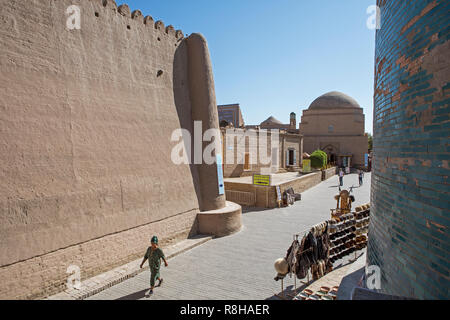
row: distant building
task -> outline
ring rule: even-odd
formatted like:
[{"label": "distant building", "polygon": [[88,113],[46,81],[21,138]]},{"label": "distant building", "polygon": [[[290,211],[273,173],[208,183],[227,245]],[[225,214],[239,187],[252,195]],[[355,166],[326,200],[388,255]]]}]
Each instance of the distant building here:
[{"label": "distant building", "polygon": [[242,114],[239,104],[231,104],[227,105],[219,105],[218,108],[219,122],[221,127],[226,127],[231,125],[236,128],[243,128],[245,125]]},{"label": "distant building", "polygon": [[321,96],[314,101],[307,110],[304,110],[299,128],[297,128],[297,120],[295,112],[290,113],[290,122],[286,124],[271,116],[258,125],[247,125],[244,129],[251,130],[257,130],[261,129],[270,130],[280,130],[280,133],[295,135],[299,135],[303,137],[303,151],[309,154],[319,149],[327,153],[329,162],[336,165],[346,167],[367,168],[368,138],[365,132],[365,118],[363,110],[355,100],[347,95],[339,92],[331,92]]},{"label": "distant building", "polygon": [[260,129],[260,125],[245,125],[245,129],[250,130],[256,130]]},{"label": "distant building", "polygon": [[[299,134],[295,134],[283,131],[280,131],[278,135],[273,137],[271,130],[259,129],[228,129],[222,128],[223,157],[224,163],[224,178],[235,177],[250,176],[254,174],[269,174],[280,173],[290,171],[300,171],[303,158],[303,137]],[[267,138],[267,145],[260,145],[262,134]],[[262,161],[261,157],[261,149],[270,159]],[[260,148],[268,148],[266,150]]]},{"label": "distant building", "polygon": [[331,92],[321,96],[314,101],[307,110],[304,110],[299,130],[299,133],[304,136],[304,152],[311,153],[319,149],[327,153],[329,161],[339,166],[361,168],[365,167],[365,156],[368,152],[368,138],[365,134],[365,117],[362,109],[356,100],[340,92]]},{"label": "distant building", "polygon": [[272,116],[270,116],[270,117],[261,123],[260,126],[261,129],[273,129],[286,130],[286,131],[290,128],[290,124],[284,124],[280,121]]},{"label": "distant building", "polygon": [[[250,176],[254,174],[259,174],[280,173],[290,171],[300,171],[302,164],[303,156],[303,138],[299,133],[296,127],[296,117],[295,113],[291,113],[290,118],[290,124],[284,124],[272,116],[258,125],[245,125],[242,119],[242,115],[239,104],[234,104],[230,105],[218,105],[219,119],[222,135],[224,170],[224,177],[235,177]],[[267,153],[270,153],[270,163],[268,164],[261,160],[259,152],[260,148],[265,146],[259,146],[261,135],[267,135]],[[271,130],[278,130],[277,135],[273,137],[278,140],[272,141],[272,134]]]},{"label": "distant building", "polygon": [[296,115],[293,111],[290,115],[290,122],[289,124],[285,124],[280,121],[274,117],[272,116],[271,116],[267,119],[258,125],[248,125],[244,127],[247,129],[259,129],[274,130],[279,129],[277,130],[283,131],[287,133],[298,134],[299,132],[297,128],[296,121]]}]

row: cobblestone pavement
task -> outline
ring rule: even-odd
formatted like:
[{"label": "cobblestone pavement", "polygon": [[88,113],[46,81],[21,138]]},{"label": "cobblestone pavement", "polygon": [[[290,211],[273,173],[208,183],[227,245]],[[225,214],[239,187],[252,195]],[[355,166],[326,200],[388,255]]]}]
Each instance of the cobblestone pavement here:
[{"label": "cobblestone pavement", "polygon": [[[149,271],[145,271],[137,276],[93,296],[88,299],[112,299],[131,300],[140,299],[171,300],[175,299],[192,300],[253,300],[278,299],[273,295],[281,291],[280,282],[273,281],[276,274],[273,264],[276,259],[284,256],[293,239],[293,234],[305,231],[314,225],[330,218],[330,209],[336,207],[334,196],[338,191],[338,176],[334,177],[302,193],[302,200],[288,208],[264,210],[260,209],[247,209],[243,215],[243,229],[238,233],[228,237],[211,240],[202,245],[169,260],[169,268],[161,267],[161,274],[164,279],[163,286],[154,290],[154,294],[148,299],[144,295],[149,286]],[[356,199],[355,207],[370,201],[370,172],[364,176],[364,186],[353,189],[353,193]],[[356,173],[344,177],[344,188],[359,185]],[[285,281],[285,288],[287,293],[293,288],[294,280],[287,277]]]}]

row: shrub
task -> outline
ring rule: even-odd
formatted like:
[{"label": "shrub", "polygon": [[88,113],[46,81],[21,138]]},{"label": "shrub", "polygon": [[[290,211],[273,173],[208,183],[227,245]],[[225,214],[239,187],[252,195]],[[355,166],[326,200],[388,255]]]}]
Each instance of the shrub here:
[{"label": "shrub", "polygon": [[319,169],[326,168],[327,164],[327,154],[324,152],[320,150],[317,150],[312,153],[310,158],[311,162],[311,167],[317,169]]}]

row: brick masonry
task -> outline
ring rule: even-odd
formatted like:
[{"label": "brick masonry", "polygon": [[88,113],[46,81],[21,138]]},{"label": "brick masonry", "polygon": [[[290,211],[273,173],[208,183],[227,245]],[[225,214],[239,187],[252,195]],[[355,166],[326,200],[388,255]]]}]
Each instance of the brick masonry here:
[{"label": "brick masonry", "polygon": [[152,235],[157,234],[160,239],[160,245],[164,247],[172,245],[197,233],[197,210],[174,217],[115,234],[110,235],[94,240],[62,249],[40,256],[0,268],[0,299],[37,299],[50,296],[66,289],[67,280],[69,276],[67,269],[71,264],[80,267],[82,281],[101,273],[126,264],[143,256],[148,246]]},{"label": "brick masonry", "polygon": [[450,190],[448,182],[449,169],[449,133],[450,123],[449,93],[450,21],[448,17],[450,2],[445,0],[378,0],[378,5],[381,9],[381,28],[376,35],[376,53],[374,109],[374,168],[372,182],[371,199],[373,216],[369,233],[368,260],[370,264],[380,266],[382,273],[382,292],[422,299],[449,299],[449,228]]}]

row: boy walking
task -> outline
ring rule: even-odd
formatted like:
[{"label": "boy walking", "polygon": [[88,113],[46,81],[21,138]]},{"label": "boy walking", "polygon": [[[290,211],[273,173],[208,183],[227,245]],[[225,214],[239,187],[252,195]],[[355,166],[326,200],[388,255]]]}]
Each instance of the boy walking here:
[{"label": "boy walking", "polygon": [[155,280],[159,280],[158,287],[162,285],[163,280],[160,276],[160,272],[161,258],[164,262],[166,267],[168,267],[168,264],[166,260],[163,252],[158,246],[158,238],[154,235],[151,240],[151,246],[147,250],[143,260],[139,268],[143,268],[144,263],[148,258],[151,275],[150,278],[150,290],[146,292],[146,296],[153,294],[153,290],[155,286]]}]

